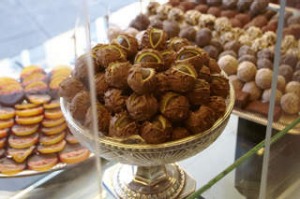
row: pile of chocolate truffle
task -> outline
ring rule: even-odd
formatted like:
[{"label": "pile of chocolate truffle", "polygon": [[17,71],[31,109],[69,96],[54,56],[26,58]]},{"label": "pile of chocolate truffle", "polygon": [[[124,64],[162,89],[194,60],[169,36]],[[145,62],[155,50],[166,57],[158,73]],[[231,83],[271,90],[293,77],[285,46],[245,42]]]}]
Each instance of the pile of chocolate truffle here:
[{"label": "pile of chocolate truffle", "polygon": [[132,137],[140,137],[142,143],[157,144],[180,139],[203,132],[212,127],[217,120],[223,116],[226,110],[226,99],[229,94],[229,81],[221,74],[221,70],[215,60],[209,57],[207,53],[202,49],[181,38],[168,39],[167,33],[160,29],[148,28],[143,34],[140,46],[136,38],[125,34],[120,34],[109,44],[97,44],[89,54],[85,54],[78,58],[71,76],[61,83],[59,93],[64,99],[70,103],[70,111],[74,119],[88,128],[92,124],[89,93],[87,60],[88,56],[92,59],[95,73],[95,80],[97,99],[98,126],[101,134],[120,140]]}]

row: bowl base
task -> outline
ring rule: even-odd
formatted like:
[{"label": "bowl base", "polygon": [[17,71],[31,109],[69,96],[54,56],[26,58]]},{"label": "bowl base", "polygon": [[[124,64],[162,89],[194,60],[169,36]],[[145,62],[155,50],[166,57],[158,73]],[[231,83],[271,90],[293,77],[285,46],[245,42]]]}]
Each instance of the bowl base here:
[{"label": "bowl base", "polygon": [[[183,170],[176,164],[171,164],[155,167],[142,167],[142,170],[140,167],[129,165],[116,164],[112,167],[106,170],[103,177],[103,183],[106,188],[115,198],[132,199],[144,198],[163,199],[173,199],[171,198],[181,199],[185,198],[189,195],[195,191],[196,185],[196,181],[193,179]],[[163,168],[163,171],[160,169]]]}]

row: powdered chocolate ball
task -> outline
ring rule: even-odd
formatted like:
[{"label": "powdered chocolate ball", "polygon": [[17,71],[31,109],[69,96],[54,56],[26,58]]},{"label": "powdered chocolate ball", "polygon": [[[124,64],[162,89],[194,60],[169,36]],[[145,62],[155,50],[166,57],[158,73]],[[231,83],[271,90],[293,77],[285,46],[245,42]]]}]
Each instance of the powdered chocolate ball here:
[{"label": "powdered chocolate ball", "polygon": [[[267,89],[263,91],[262,98],[262,102],[266,103],[269,102],[270,102],[271,96],[271,89]],[[277,89],[276,88],[275,99],[275,103],[278,104],[279,104],[282,96],[282,92]]]},{"label": "powdered chocolate ball", "polygon": [[138,14],[140,15],[137,15],[135,19],[131,21],[130,26],[131,27],[135,28],[136,29],[141,31],[142,30],[146,30],[150,23],[150,22],[147,16],[143,14]]},{"label": "powdered chocolate ball", "polygon": [[222,10],[220,16],[223,17],[232,18],[238,13],[234,10]]},{"label": "powdered chocolate ball", "polygon": [[238,0],[223,0],[222,3],[224,4],[222,4],[224,8],[228,9],[232,9],[236,8]]},{"label": "powdered chocolate ball", "polygon": [[243,24],[240,22],[241,21],[235,18],[231,18],[230,20],[232,27],[236,27],[241,28],[243,27]]},{"label": "powdered chocolate ball", "polygon": [[241,46],[240,42],[236,41],[232,40],[234,41],[231,41],[227,42],[224,46],[224,50],[232,50],[237,53],[238,53],[239,50]]},{"label": "powdered chocolate ball", "polygon": [[251,21],[251,18],[249,14],[245,13],[240,13],[236,15],[235,18],[236,19],[240,21],[242,25],[243,26],[247,24]]},{"label": "powdered chocolate ball", "polygon": [[280,75],[278,75],[277,80],[277,89],[280,90],[283,94],[285,92],[286,82],[284,77]]},{"label": "powdered chocolate ball", "polygon": [[297,81],[300,82],[300,70],[296,70],[298,71],[294,72],[293,77],[293,81]]},{"label": "powdered chocolate ball", "polygon": [[298,60],[298,57],[296,55],[292,54],[287,54],[281,57],[281,64],[284,64],[289,65],[293,68],[295,68],[297,64]]},{"label": "powdered chocolate ball", "polygon": [[260,87],[262,89],[267,89],[271,88],[272,80],[272,74],[273,74],[272,70],[265,68],[263,68],[258,70],[255,77],[255,81],[258,87]]},{"label": "powdered chocolate ball", "polygon": [[296,81],[292,81],[290,82],[286,85],[285,92],[288,93],[294,93],[298,96],[300,97],[300,83]]},{"label": "powdered chocolate ball", "polygon": [[222,57],[218,60],[218,64],[220,67],[227,75],[231,75],[236,74],[238,66],[238,61],[233,57],[229,55],[226,55]]},{"label": "powdered chocolate ball", "polygon": [[245,62],[240,63],[238,67],[237,74],[238,78],[243,81],[246,82],[254,80],[256,73],[257,70],[255,65],[252,63],[247,61],[243,61]]},{"label": "powdered chocolate ball", "polygon": [[279,70],[279,74],[281,75],[285,78],[286,82],[288,82],[292,80],[293,74],[293,68],[291,66],[287,65],[280,65]]},{"label": "powdered chocolate ball", "polygon": [[229,78],[229,80],[232,85],[236,91],[238,91],[242,90],[244,83],[236,76],[238,75],[230,75]]},{"label": "powdered chocolate ball", "polygon": [[251,50],[251,47],[247,45],[244,45],[240,47],[238,51],[238,56],[240,57],[244,55],[250,55],[255,56],[255,52],[252,48]]},{"label": "powdered chocolate ball", "polygon": [[215,16],[216,17],[220,17],[221,13],[221,9],[218,7],[209,7],[208,11],[207,9],[207,14],[210,14]]},{"label": "powdered chocolate ball", "polygon": [[188,26],[186,27],[181,29],[179,33],[179,37],[185,38],[189,40],[190,41],[194,41],[196,36],[196,29],[192,26]]},{"label": "powdered chocolate ball", "polygon": [[215,59],[219,58],[218,57],[219,52],[217,48],[211,45],[208,45],[203,48],[208,54],[211,58]]},{"label": "powdered chocolate ball", "polygon": [[179,32],[180,32],[180,28],[177,22],[172,21],[168,20],[164,20],[166,21],[163,21],[163,29],[167,34],[169,38],[170,38],[178,36]]},{"label": "powdered chocolate ball", "polygon": [[210,6],[218,6],[222,5],[222,0],[206,0],[207,4]]},{"label": "powdered chocolate ball", "polygon": [[259,69],[263,68],[267,68],[271,69],[273,68],[273,64],[269,59],[263,58],[261,58],[257,60],[257,68]]},{"label": "powdered chocolate ball", "polygon": [[287,93],[283,95],[281,99],[281,107],[283,111],[289,114],[297,114],[299,111],[299,107],[300,101],[299,96],[298,96],[294,93]]},{"label": "powdered chocolate ball", "polygon": [[235,58],[237,58],[237,54],[232,50],[227,50],[223,51],[223,52],[219,54],[219,59],[224,56],[229,55]]},{"label": "powdered chocolate ball", "polygon": [[263,49],[257,52],[257,58],[266,58],[270,60],[271,61],[273,61],[274,55],[274,54],[270,49],[264,48],[266,49]]},{"label": "powdered chocolate ball", "polygon": [[253,81],[245,83],[242,89],[243,92],[249,93],[250,97],[251,102],[252,101],[257,100],[261,97],[262,90],[256,85],[255,81]]},{"label": "powdered chocolate ball", "polygon": [[203,28],[201,29],[197,32],[195,40],[196,44],[200,47],[203,47],[209,44],[212,39],[212,33],[210,29],[206,28]]},{"label": "powdered chocolate ball", "polygon": [[250,63],[256,64],[257,60],[255,56],[251,55],[245,55],[241,56],[238,60],[239,63],[241,63],[245,61],[252,62]]},{"label": "powdered chocolate ball", "polygon": [[253,1],[254,0],[238,0],[237,5],[237,9],[241,12],[243,12],[248,11]]}]

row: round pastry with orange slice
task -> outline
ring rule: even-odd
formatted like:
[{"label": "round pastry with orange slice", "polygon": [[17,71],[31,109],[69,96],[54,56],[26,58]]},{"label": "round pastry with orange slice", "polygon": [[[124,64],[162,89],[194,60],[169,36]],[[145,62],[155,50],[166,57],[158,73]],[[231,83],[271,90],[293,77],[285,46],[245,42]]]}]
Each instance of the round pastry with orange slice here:
[{"label": "round pastry with orange slice", "polygon": [[54,135],[66,130],[67,129],[67,125],[66,123],[62,123],[61,125],[56,126],[47,128],[45,127],[44,127],[40,130],[46,135]]},{"label": "round pastry with orange slice", "polygon": [[14,119],[8,119],[6,120],[0,120],[0,129],[3,129],[12,127],[14,124]]},{"label": "round pastry with orange slice", "polygon": [[9,136],[8,141],[9,146],[16,149],[22,149],[30,147],[34,145],[38,142],[39,138],[39,134],[38,133],[34,133],[34,134],[28,136],[24,136],[20,137],[12,134],[12,135]]},{"label": "round pastry with orange slice", "polygon": [[42,125],[43,127],[47,127],[48,128],[57,126],[63,124],[65,122],[65,118],[63,117],[56,119],[45,119],[42,121]]},{"label": "round pastry with orange slice", "polygon": [[15,119],[17,124],[22,125],[32,125],[40,123],[43,120],[44,116],[42,115],[38,115],[36,116],[26,117],[22,117],[16,116],[16,118]]},{"label": "round pastry with orange slice", "polygon": [[90,151],[86,148],[82,146],[79,144],[67,144],[63,151],[59,152],[59,158],[61,161],[61,162],[69,164],[73,164],[81,162],[87,159],[90,155]]},{"label": "round pastry with orange slice", "polygon": [[0,120],[7,120],[13,118],[15,115],[15,110],[14,108],[6,107],[0,107]]},{"label": "round pastry with orange slice", "polygon": [[11,159],[14,159],[17,163],[21,163],[25,161],[27,158],[28,157],[32,154],[35,148],[35,146],[33,146],[26,148],[22,149],[8,148],[7,150],[7,154],[13,158]]},{"label": "round pastry with orange slice", "polygon": [[4,158],[0,159],[0,173],[7,175],[14,175],[22,171],[26,168],[26,164],[24,163],[18,163],[11,159],[7,158]]},{"label": "round pastry with orange slice", "polygon": [[56,108],[56,109],[45,110],[44,114],[45,116],[45,118],[50,119],[57,119],[63,117],[63,115],[60,108]]},{"label": "round pastry with orange slice", "polygon": [[39,142],[41,145],[52,145],[62,141],[65,137],[66,133],[64,130],[63,132],[53,135],[46,135],[42,134],[40,137]]},{"label": "round pastry with orange slice", "polygon": [[31,125],[21,125],[15,124],[11,129],[14,134],[18,136],[27,136],[37,132],[39,128],[39,124]]},{"label": "round pastry with orange slice", "polygon": [[8,128],[4,128],[6,129],[0,129],[0,138],[4,138],[8,136],[9,132],[10,129]]},{"label": "round pastry with orange slice", "polygon": [[48,103],[51,99],[51,96],[50,96],[46,94],[29,94],[31,95],[26,95],[26,97],[28,100],[30,102],[34,104],[38,104],[37,105]]},{"label": "round pastry with orange slice", "polygon": [[0,149],[2,149],[6,146],[7,138],[5,137],[3,138],[1,138],[0,141]]},{"label": "round pastry with orange slice", "polygon": [[43,104],[44,109],[51,109],[60,108],[60,103],[58,99],[53,99],[55,100],[52,100],[48,103]]},{"label": "round pastry with orange slice", "polygon": [[42,106],[37,107],[33,108],[32,108],[20,110],[16,110],[16,115],[20,117],[28,117],[33,116],[40,115],[42,114],[44,110]]},{"label": "round pastry with orange slice", "polygon": [[42,172],[44,171],[48,171],[49,170],[58,163],[58,158],[56,154],[38,154],[40,155],[35,155],[29,158],[27,164],[29,168],[29,169]]},{"label": "round pastry with orange slice", "polygon": [[20,74],[20,79],[22,80],[31,75],[35,73],[45,73],[43,69],[39,66],[35,65],[28,65],[30,66],[25,66],[22,70]]},{"label": "round pastry with orange slice", "polygon": [[63,140],[55,144],[51,145],[39,145],[37,148],[38,152],[42,153],[43,154],[47,154],[56,153],[61,151],[65,148],[66,142],[67,141]]}]

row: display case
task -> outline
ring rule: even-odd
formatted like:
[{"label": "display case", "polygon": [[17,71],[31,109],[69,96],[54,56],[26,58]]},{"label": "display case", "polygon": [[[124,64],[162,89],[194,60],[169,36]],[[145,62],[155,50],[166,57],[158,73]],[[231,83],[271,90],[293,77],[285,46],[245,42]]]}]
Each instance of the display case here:
[{"label": "display case", "polygon": [[[0,33],[0,157],[0,196],[4,198],[136,198],[299,198],[299,174],[300,158],[299,153],[300,115],[300,11],[290,1],[218,1],[214,0],[184,1],[82,1],[72,2],[40,2],[35,5],[30,1],[19,2],[13,1],[1,6],[2,14],[7,21],[0,23],[7,31]],[[14,17],[8,10],[17,10]]]}]

